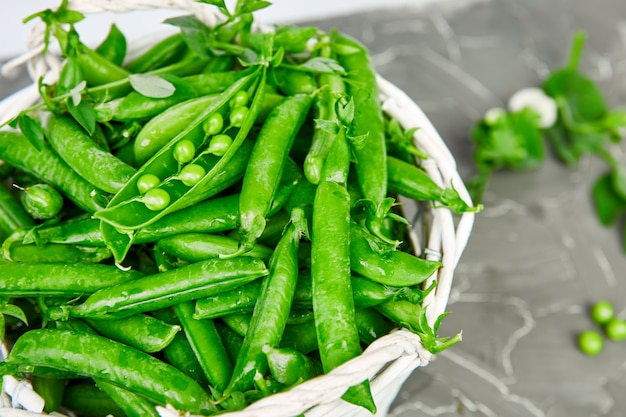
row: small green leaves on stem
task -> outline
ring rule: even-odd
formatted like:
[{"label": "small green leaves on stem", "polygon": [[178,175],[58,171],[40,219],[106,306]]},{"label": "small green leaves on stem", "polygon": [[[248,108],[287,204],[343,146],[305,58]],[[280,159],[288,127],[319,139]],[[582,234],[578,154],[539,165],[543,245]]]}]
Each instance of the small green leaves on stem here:
[{"label": "small green leaves on stem", "polygon": [[5,315],[13,317],[17,319],[27,325],[28,325],[28,320],[22,309],[15,305],[8,302],[9,300],[5,298],[0,298],[0,341],[4,341],[5,335]]},{"label": "small green leaves on stem", "polygon": [[462,332],[458,333],[452,337],[442,337],[438,336],[438,330],[443,320],[449,313],[447,312],[440,315],[435,321],[432,327],[429,326],[426,314],[426,309],[422,307],[418,321],[420,329],[411,329],[418,334],[424,347],[431,353],[436,354],[446,349],[462,340]]}]

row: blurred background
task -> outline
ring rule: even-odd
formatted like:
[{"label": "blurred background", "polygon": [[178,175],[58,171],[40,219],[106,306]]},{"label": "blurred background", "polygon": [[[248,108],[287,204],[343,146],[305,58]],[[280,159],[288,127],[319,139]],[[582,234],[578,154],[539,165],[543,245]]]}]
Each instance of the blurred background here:
[{"label": "blurred background", "polygon": [[[415,371],[402,389],[391,411],[391,417],[622,417],[626,415],[626,342],[606,342],[604,351],[596,357],[584,356],[577,347],[576,337],[582,330],[595,328],[588,315],[589,305],[603,298],[612,302],[619,317],[626,318],[626,257],[623,244],[623,225],[602,227],[596,217],[590,196],[590,187],[607,166],[595,157],[585,157],[575,166],[565,166],[550,154],[538,168],[527,172],[499,172],[493,176],[484,199],[485,210],[478,215],[472,238],[458,267],[442,335],[463,331],[464,341],[439,355],[429,366]],[[361,40],[370,49],[377,71],[412,97],[426,112],[456,157],[460,173],[467,181],[475,172],[470,133],[475,123],[492,107],[504,106],[512,94],[523,87],[538,86],[550,73],[566,64],[573,33],[582,29],[588,36],[579,69],[599,86],[611,108],[624,108],[626,103],[626,3],[622,0],[597,0],[589,3],[576,0],[420,0],[409,1],[338,0],[275,0],[274,5],[257,16],[262,22],[299,23],[329,29],[335,27]],[[0,56],[8,57],[22,51],[28,31],[18,22],[24,16],[58,2],[39,0],[0,0],[12,7],[2,10]],[[153,28],[151,21],[130,16],[108,16],[84,29],[85,39],[99,40],[113,18],[131,38]],[[0,79],[0,93],[5,95],[27,82],[23,78],[19,83]],[[158,22],[172,13],[160,12],[153,21]]]}]

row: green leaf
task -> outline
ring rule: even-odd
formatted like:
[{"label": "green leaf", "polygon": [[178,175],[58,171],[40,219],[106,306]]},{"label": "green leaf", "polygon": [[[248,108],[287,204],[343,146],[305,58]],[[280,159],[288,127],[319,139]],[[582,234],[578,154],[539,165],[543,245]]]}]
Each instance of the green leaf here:
[{"label": "green leaf", "polygon": [[196,1],[207,4],[216,6],[220,8],[221,9],[226,9],[227,7],[224,0],[196,0]]},{"label": "green leaf", "polygon": [[22,112],[16,119],[17,125],[22,133],[33,146],[39,151],[43,148],[44,140],[44,131],[41,125],[37,120],[30,116]]},{"label": "green leaf", "polygon": [[83,128],[90,135],[94,134],[96,123],[96,113],[93,107],[83,100],[77,105],[73,104],[73,100],[67,100],[67,107],[69,112],[72,116]]},{"label": "green leaf", "polygon": [[147,97],[154,98],[165,98],[170,97],[175,93],[176,89],[172,83],[161,76],[148,74],[132,74],[129,78],[130,83],[134,90]]},{"label": "green leaf", "polygon": [[22,322],[27,325],[28,321],[26,316],[22,310],[22,309],[12,304],[4,304],[0,309],[0,314],[14,317]]},{"label": "green leaf", "polygon": [[173,25],[179,28],[189,47],[201,58],[210,58],[212,54],[211,51],[215,36],[213,30],[193,15],[185,15],[166,19],[164,23]]},{"label": "green leaf", "polygon": [[609,172],[598,178],[594,184],[591,191],[596,213],[602,225],[609,226],[615,223],[620,217],[626,213],[626,199],[619,195],[615,190],[614,186],[613,173]]},{"label": "green leaf", "polygon": [[330,58],[319,57],[315,57],[308,60],[296,68],[303,70],[318,73],[325,73],[332,74],[345,75],[346,73],[345,69],[335,60]]},{"label": "green leaf", "polygon": [[352,126],[354,118],[355,110],[355,104],[353,98],[350,96],[344,95],[339,97],[335,104],[335,111],[340,124],[348,129]]},{"label": "green leaf", "polygon": [[238,0],[236,7],[236,14],[239,15],[247,13],[251,13],[255,11],[260,10],[267,7],[271,5],[271,2],[267,1],[259,0]]},{"label": "green leaf", "polygon": [[612,176],[612,186],[617,195],[619,195],[622,199],[626,200],[626,167],[618,165],[613,168],[611,178]]}]

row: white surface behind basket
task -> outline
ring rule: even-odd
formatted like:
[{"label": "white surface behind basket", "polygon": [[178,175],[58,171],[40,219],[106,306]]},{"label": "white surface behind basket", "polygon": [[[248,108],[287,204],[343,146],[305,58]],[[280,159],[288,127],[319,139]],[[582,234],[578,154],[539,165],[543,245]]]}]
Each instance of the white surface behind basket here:
[{"label": "white surface behind basket", "polygon": [[[286,392],[261,399],[242,411],[224,414],[229,417],[291,417],[304,413],[308,417],[336,416],[347,417],[361,417],[372,416],[368,411],[345,402],[340,398],[347,388],[366,379],[371,379],[373,395],[379,410],[376,416],[384,417],[401,387],[413,370],[430,362],[432,355],[424,349],[418,336],[403,328],[377,340],[359,356],[326,374],[303,383]],[[464,184],[457,171],[455,160],[442,139],[427,117],[414,101],[390,82],[378,76],[379,91],[384,111],[398,120],[405,129],[419,127],[414,136],[415,145],[430,157],[422,166],[433,180],[442,186],[453,186],[469,204],[470,198]],[[425,236],[418,236],[415,240],[423,245],[418,248],[427,258],[442,261],[443,267],[429,279],[438,281],[436,291],[431,292],[425,301],[430,325],[446,308],[455,268],[470,236],[475,213],[465,213],[456,221],[450,210],[441,207],[432,209],[433,219]],[[97,13],[109,11],[122,12],[141,9],[177,9],[194,13],[209,24],[217,21],[212,8],[190,0],[70,0],[70,8],[87,13]],[[50,82],[56,79],[61,64],[59,59],[52,56],[41,57],[42,43],[42,26],[34,26],[29,43],[29,53],[11,63],[8,67],[26,63],[33,80],[44,74]],[[34,86],[30,86],[0,102],[0,119],[5,120],[38,100],[38,92]],[[7,408],[0,408],[0,416],[19,415],[10,413]],[[12,407],[20,406],[19,398],[13,398]]]}]

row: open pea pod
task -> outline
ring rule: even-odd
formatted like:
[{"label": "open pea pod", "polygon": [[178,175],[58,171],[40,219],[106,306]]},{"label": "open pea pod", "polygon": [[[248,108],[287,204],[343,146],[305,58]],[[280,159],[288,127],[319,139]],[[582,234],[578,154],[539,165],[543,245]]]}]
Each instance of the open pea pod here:
[{"label": "open pea pod", "polygon": [[[260,69],[241,79],[219,96],[217,100],[209,105],[198,117],[148,160],[116,195],[112,198],[107,207],[94,214],[95,218],[102,220],[102,230],[105,241],[112,251],[117,262],[121,261],[130,247],[135,231],[150,224],[168,214],[193,205],[223,190],[238,180],[243,173],[251,150],[251,142],[246,140],[262,107],[263,101],[266,69]],[[217,113],[225,114],[232,99],[239,91],[255,90],[254,96],[249,110],[245,115],[239,126],[229,126],[226,132],[235,137],[222,156],[217,156],[207,152],[205,148],[210,138],[206,135],[188,134],[202,128],[202,124],[212,115]],[[189,140],[195,153],[189,163],[181,163],[175,154],[176,145],[183,140]],[[147,194],[156,190],[165,197],[166,203],[156,208],[147,203]],[[154,176],[159,181],[154,188],[143,194],[138,186],[144,180],[146,175]],[[202,173],[194,182],[185,181],[182,175],[184,169],[192,165]]]}]

